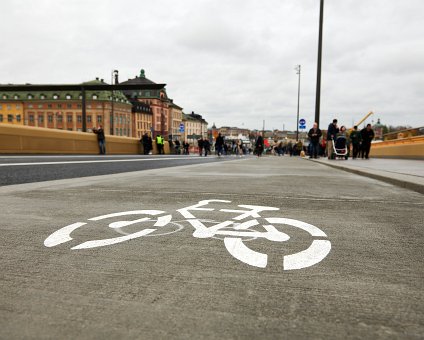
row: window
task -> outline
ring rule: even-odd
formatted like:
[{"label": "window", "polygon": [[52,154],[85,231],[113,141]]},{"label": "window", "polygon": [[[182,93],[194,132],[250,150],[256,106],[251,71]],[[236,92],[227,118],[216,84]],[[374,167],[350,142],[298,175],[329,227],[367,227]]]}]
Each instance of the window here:
[{"label": "window", "polygon": [[33,104],[28,104],[28,108],[33,108]]},{"label": "window", "polygon": [[3,99],[7,99],[9,97],[7,95],[3,95],[2,97]]},{"label": "window", "polygon": [[57,94],[54,94],[53,96],[53,100],[54,99],[56,100],[60,98],[59,97]]},{"label": "window", "polygon": [[43,108],[43,105],[42,104],[38,104],[38,108]]},{"label": "window", "polygon": [[34,115],[30,114],[32,115],[29,115],[29,120],[32,124],[34,121]]},{"label": "window", "polygon": [[0,111],[2,108],[2,104],[0,104]]},{"label": "window", "polygon": [[7,106],[7,110],[11,110],[11,105],[9,103]]},{"label": "window", "polygon": [[33,99],[33,96],[30,94],[29,93],[27,97],[29,100]]},{"label": "window", "polygon": [[21,122],[21,115],[16,115],[16,118],[17,122]]},{"label": "window", "polygon": [[20,109],[20,104],[17,104],[15,105],[16,109]]},{"label": "window", "polygon": [[77,104],[77,108],[80,109],[82,108],[82,104]]},{"label": "window", "polygon": [[99,97],[95,94],[93,94],[92,97],[93,100],[97,100],[98,98]]},{"label": "window", "polygon": [[67,108],[70,109],[72,108],[72,104],[67,104]]},{"label": "window", "polygon": [[73,97],[71,95],[67,94],[66,97],[67,100],[69,100]]},{"label": "window", "polygon": [[48,123],[52,123],[53,121],[53,115],[49,114],[48,117]]},{"label": "window", "polygon": [[78,115],[77,118],[78,123],[82,123],[82,116],[80,115]]},{"label": "window", "polygon": [[4,115],[0,114],[0,122],[3,122],[3,116]]},{"label": "window", "polygon": [[38,119],[39,123],[43,123],[44,121],[44,117],[45,116],[42,115],[38,116]]},{"label": "window", "polygon": [[13,122],[13,115],[9,114],[8,115],[8,122]]},{"label": "window", "polygon": [[57,106],[58,108],[62,108],[62,104],[58,104]]},{"label": "window", "polygon": [[101,115],[97,115],[97,122],[100,123],[102,122],[102,116]]},{"label": "window", "polygon": [[72,122],[72,115],[67,115],[67,122]]},{"label": "window", "polygon": [[88,104],[87,107],[89,109],[93,108],[92,107],[91,104]]},{"label": "window", "polygon": [[48,104],[48,108],[52,108],[52,104]]},{"label": "window", "polygon": [[14,98],[15,100],[20,98],[19,97],[18,95],[14,95]]},{"label": "window", "polygon": [[87,115],[87,122],[90,123],[92,122],[92,116],[91,115]]},{"label": "window", "polygon": [[63,118],[62,115],[57,115],[57,121],[58,123],[62,123],[63,122]]},{"label": "window", "polygon": [[115,135],[118,135],[119,131],[119,130],[117,127],[115,130]]},{"label": "window", "polygon": [[41,97],[39,98],[44,100],[46,98],[44,94],[42,94],[39,96]]}]

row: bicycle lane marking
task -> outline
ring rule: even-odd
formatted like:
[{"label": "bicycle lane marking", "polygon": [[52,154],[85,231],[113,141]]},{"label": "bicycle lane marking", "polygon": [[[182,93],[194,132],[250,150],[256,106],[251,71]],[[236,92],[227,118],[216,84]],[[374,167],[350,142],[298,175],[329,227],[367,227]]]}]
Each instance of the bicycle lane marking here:
[{"label": "bicycle lane marking", "polygon": [[[210,203],[229,204],[233,202],[226,200],[213,199],[211,200],[202,200],[193,205],[176,210],[176,212],[180,213],[194,229],[192,236],[200,239],[223,237],[224,245],[229,253],[238,260],[249,265],[265,269],[268,263],[268,254],[257,252],[247,246],[244,242],[259,239],[264,239],[274,242],[285,242],[291,239],[289,235],[277,229],[274,225],[282,225],[297,228],[307,232],[311,237],[328,237],[322,230],[313,225],[297,220],[279,217],[263,217],[269,224],[260,225],[256,218],[262,218],[261,212],[275,212],[281,209],[274,207],[250,205],[237,205],[238,209],[218,209],[207,207]],[[183,229],[182,225],[172,220],[172,216],[161,210],[134,210],[103,215],[87,219],[90,221],[99,221],[111,218],[135,215],[144,215],[156,217],[144,217],[131,220],[122,220],[109,223],[108,227],[124,235],[118,237],[87,241],[70,248],[76,250],[108,246],[145,236],[155,236],[166,235]],[[331,242],[327,240],[313,240],[311,244],[307,249],[294,254],[283,256],[283,270],[289,270],[300,269],[312,266],[322,261],[331,252]],[[44,242],[45,247],[52,247],[69,241],[73,239],[70,235],[75,230],[88,224],[87,222],[77,222],[62,228],[51,234]],[[236,214],[232,219],[221,222],[197,218],[194,214],[198,212],[211,213],[215,211]],[[128,233],[123,230],[126,226],[155,222],[153,226],[133,233]],[[178,226],[177,230],[153,234],[157,230],[170,224]],[[261,226],[266,231],[260,231],[249,228]],[[205,222],[212,222],[213,226],[205,226]]]}]

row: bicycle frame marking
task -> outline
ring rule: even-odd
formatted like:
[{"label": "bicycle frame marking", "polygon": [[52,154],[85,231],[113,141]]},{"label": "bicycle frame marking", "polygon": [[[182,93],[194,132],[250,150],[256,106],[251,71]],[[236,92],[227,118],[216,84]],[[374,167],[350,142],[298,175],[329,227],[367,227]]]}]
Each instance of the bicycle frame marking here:
[{"label": "bicycle frame marking", "polygon": [[[313,237],[328,237],[323,231],[315,226],[298,220],[278,217],[264,217],[263,219],[269,223],[261,225],[265,231],[260,231],[249,229],[260,224],[257,218],[262,218],[260,213],[264,212],[279,211],[279,208],[253,205],[238,205],[239,209],[217,209],[205,207],[211,203],[221,203],[228,204],[232,201],[211,199],[213,200],[203,200],[193,205],[186,207],[177,210],[194,229],[193,237],[202,239],[222,236],[227,250],[233,257],[246,264],[264,269],[268,263],[268,255],[251,249],[243,242],[247,240],[262,239],[274,242],[287,242],[291,237],[278,229],[273,225],[286,225],[300,229],[307,232]],[[144,236],[154,236],[165,235],[170,233],[156,235],[151,234],[171,223],[180,225],[172,221],[172,216],[161,210],[133,210],[99,216],[87,219],[90,221],[99,221],[116,217],[145,215],[150,216],[129,220],[123,220],[112,222],[107,226],[118,231],[122,228],[140,223],[154,221],[153,228],[148,228],[122,236],[105,239],[87,241],[71,248],[73,250],[87,249],[112,245]],[[306,250],[293,254],[283,256],[283,270],[289,270],[299,269],[312,266],[323,260],[331,250],[331,242],[327,240],[312,240],[311,244]],[[67,242],[73,239],[70,235],[73,231],[89,223],[83,222],[77,222],[62,228],[51,234],[44,242],[45,247],[53,247]],[[209,227],[204,224],[205,220],[195,217],[194,212],[212,212],[217,211],[226,213],[237,214],[229,220],[215,224]]]}]

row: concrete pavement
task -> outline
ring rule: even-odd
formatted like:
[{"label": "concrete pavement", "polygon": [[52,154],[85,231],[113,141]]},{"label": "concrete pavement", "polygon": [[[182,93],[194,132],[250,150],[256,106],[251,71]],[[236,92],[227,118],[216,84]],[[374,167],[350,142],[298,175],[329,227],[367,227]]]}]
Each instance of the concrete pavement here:
[{"label": "concrete pavement", "polygon": [[330,160],[326,158],[321,158],[312,160],[339,169],[376,179],[402,187],[422,193],[424,193],[424,160],[385,159],[380,158],[360,159],[356,159],[354,160],[350,158],[347,160],[342,159]]},{"label": "concrete pavement", "polygon": [[[243,158],[232,162],[193,165],[110,175],[6,186],[0,188],[0,203],[3,208],[0,225],[1,264],[0,279],[0,339],[123,339],[421,339],[424,333],[423,248],[424,199],[422,194],[369,178],[330,168],[322,164],[289,157]],[[297,263],[291,256],[307,251],[313,244],[332,244],[328,253],[321,246]],[[260,211],[257,217],[236,218],[253,209],[253,205],[275,210]],[[190,210],[186,208],[208,200],[219,200]],[[137,215],[122,215],[128,211],[138,211]],[[242,224],[258,220],[258,226]],[[227,220],[233,224],[216,228]],[[169,214],[172,222],[165,222]]]}]

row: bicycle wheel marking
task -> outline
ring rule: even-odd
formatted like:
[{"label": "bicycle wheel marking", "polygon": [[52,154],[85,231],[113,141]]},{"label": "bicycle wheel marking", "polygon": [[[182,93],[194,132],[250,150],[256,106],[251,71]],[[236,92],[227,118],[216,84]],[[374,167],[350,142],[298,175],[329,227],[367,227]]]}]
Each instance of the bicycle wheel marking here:
[{"label": "bicycle wheel marking", "polygon": [[[193,237],[201,239],[217,239],[222,240],[227,251],[236,259],[246,264],[260,268],[265,268],[268,264],[268,255],[251,249],[245,242],[257,240],[264,240],[272,242],[284,243],[290,240],[290,235],[275,228],[282,225],[285,229],[296,228],[305,231],[312,237],[326,238],[327,236],[322,230],[315,226],[298,220],[280,217],[266,217],[260,216],[264,213],[272,214],[280,209],[275,207],[248,205],[237,205],[238,209],[216,208],[210,208],[210,204],[227,205],[232,201],[210,199],[212,200],[203,200],[193,205],[176,210],[185,220],[172,221],[172,215],[160,210],[136,210],[119,212],[88,218],[88,222],[77,222],[64,227],[56,231],[46,238],[43,244],[47,247],[53,247],[73,240],[70,234],[77,229],[88,225],[90,221],[100,221],[120,217],[126,218],[108,223],[108,228],[117,231],[121,236],[103,239],[89,240],[70,248],[74,250],[78,250],[109,246],[142,237],[167,235],[183,229],[182,222],[187,222],[194,228]],[[331,252],[331,244],[330,240],[314,239],[308,248],[297,253],[283,256],[282,265],[284,270],[295,270],[310,267],[322,261]],[[208,213],[219,212],[231,215],[230,219],[220,222],[213,219],[198,218],[194,215],[200,213]],[[126,231],[130,226],[143,229],[133,232]],[[267,222],[262,224],[258,221],[259,217]],[[169,231],[170,224],[174,230]],[[127,218],[136,216],[133,220]]]}]

